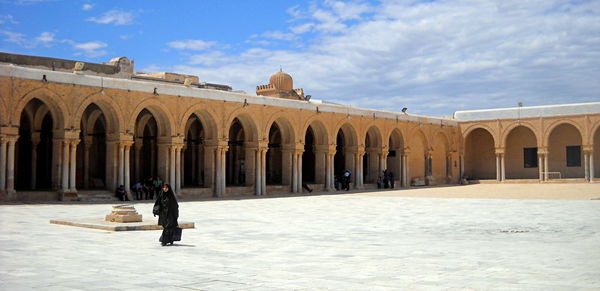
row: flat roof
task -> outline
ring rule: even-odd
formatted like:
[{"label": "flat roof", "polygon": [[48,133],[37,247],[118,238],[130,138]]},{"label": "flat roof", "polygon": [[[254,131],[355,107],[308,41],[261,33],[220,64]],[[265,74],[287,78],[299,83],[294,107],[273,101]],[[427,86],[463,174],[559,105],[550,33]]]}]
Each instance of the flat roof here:
[{"label": "flat roof", "polygon": [[600,102],[591,102],[589,103],[563,104],[557,105],[532,106],[526,107],[519,107],[492,109],[461,111],[456,111],[454,114],[454,118],[458,121],[496,120],[497,119],[513,119],[539,117],[570,115],[600,114]]}]

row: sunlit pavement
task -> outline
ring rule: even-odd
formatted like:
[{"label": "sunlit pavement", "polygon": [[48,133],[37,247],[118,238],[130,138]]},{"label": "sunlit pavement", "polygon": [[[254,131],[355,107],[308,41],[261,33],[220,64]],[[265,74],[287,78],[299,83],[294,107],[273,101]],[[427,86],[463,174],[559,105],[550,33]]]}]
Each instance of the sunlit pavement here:
[{"label": "sunlit pavement", "polygon": [[[36,289],[51,290],[136,290],[153,289],[176,290],[392,290],[404,289],[547,290],[600,289],[600,200],[547,200],[410,198],[373,196],[354,194],[262,199],[180,202],[180,220],[196,222],[196,229],[183,231],[183,241],[163,248],[158,241],[160,231],[113,232],[49,224],[50,219],[79,219],[103,217],[111,211],[111,204],[30,204],[0,205],[0,290]],[[151,218],[152,203],[138,203],[135,208],[146,218]]]}]

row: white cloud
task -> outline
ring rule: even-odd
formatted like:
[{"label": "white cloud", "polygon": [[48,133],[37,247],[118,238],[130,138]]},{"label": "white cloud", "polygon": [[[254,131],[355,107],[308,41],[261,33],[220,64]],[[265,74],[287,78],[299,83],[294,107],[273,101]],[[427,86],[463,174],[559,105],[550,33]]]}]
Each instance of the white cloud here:
[{"label": "white cloud", "polygon": [[86,20],[88,21],[95,22],[101,24],[125,25],[131,24],[134,17],[132,13],[119,10],[111,10],[106,12],[100,17],[91,17]]},{"label": "white cloud", "polygon": [[[600,73],[600,25],[597,16],[600,9],[596,2],[565,3],[559,0],[542,0],[527,2],[516,0],[506,0],[498,3],[473,1],[432,2],[396,1],[389,0],[375,7],[365,6],[359,2],[327,2],[320,6],[292,8],[291,15],[315,26],[296,28],[304,24],[297,21],[290,22],[290,31],[296,34],[311,31],[317,34],[308,47],[298,50],[252,48],[237,54],[213,54],[209,52],[190,59],[189,63],[175,66],[171,69],[197,75],[203,80],[228,84],[236,88],[253,92],[256,85],[265,84],[271,74],[277,71],[280,65],[294,77],[294,84],[315,98],[378,109],[397,110],[407,106],[412,113],[437,115],[450,115],[457,110],[513,106],[522,100],[526,105],[535,105],[578,102],[597,100],[600,90],[600,83],[596,80]],[[249,38],[255,42],[264,35]],[[349,3],[356,6],[342,8]]]},{"label": "white cloud", "polygon": [[262,34],[263,37],[272,39],[279,40],[292,41],[297,39],[296,35],[292,33],[286,33],[279,31],[267,31]]},{"label": "white cloud", "polygon": [[25,35],[21,33],[11,32],[13,31],[0,30],[0,34],[2,34],[6,36],[5,40],[4,41],[17,44],[22,46],[26,44],[27,42],[25,38]]},{"label": "white cloud", "polygon": [[42,32],[35,40],[41,43],[48,44],[52,42],[56,41],[54,37],[55,35],[54,33],[48,32]]},{"label": "white cloud", "polygon": [[212,41],[195,40],[191,40],[187,39],[189,40],[183,40],[173,41],[168,43],[168,46],[175,49],[184,50],[199,50],[197,51],[205,50],[216,45],[216,42]]},{"label": "white cloud", "polygon": [[11,15],[0,15],[0,24],[19,24],[19,22],[13,19],[15,18]]},{"label": "white cloud", "polygon": [[108,47],[109,46],[105,43],[100,41],[91,41],[93,42],[79,43],[75,43],[73,44],[73,48],[78,51],[75,55],[84,55],[91,58],[95,58],[106,55],[107,53],[106,51],[101,49]]},{"label": "white cloud", "polygon": [[83,4],[81,9],[85,11],[89,11],[93,9],[94,5],[93,4],[85,3],[87,4]]}]

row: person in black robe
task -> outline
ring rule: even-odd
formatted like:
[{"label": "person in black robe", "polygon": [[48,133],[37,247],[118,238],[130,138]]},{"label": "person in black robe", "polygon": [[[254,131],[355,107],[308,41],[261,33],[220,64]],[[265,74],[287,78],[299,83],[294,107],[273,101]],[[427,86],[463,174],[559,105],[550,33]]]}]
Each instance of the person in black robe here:
[{"label": "person in black robe", "polygon": [[179,214],[178,209],[178,204],[176,200],[175,196],[169,184],[165,184],[160,191],[155,203],[153,210],[154,216],[159,215],[158,224],[163,227],[163,231],[161,236],[159,240],[162,246],[169,244],[173,245],[173,233],[176,228],[178,228],[178,222],[177,222]]}]

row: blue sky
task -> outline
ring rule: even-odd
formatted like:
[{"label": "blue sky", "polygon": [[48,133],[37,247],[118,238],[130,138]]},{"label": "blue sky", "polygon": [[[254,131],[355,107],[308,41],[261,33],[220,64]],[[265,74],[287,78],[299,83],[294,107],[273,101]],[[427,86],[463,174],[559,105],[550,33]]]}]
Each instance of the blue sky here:
[{"label": "blue sky", "polygon": [[117,55],[135,59],[137,72],[169,71],[198,75],[202,81],[231,85],[235,90],[254,92],[256,85],[267,83],[269,76],[281,67],[294,77],[294,86],[319,99],[373,109],[398,110],[407,106],[412,113],[447,116],[458,110],[511,107],[522,101],[525,106],[596,101],[600,98],[600,1],[516,0],[490,1],[421,1],[399,0],[365,1],[257,1],[246,0],[234,1],[110,1],[0,0],[0,51],[104,63]]}]

